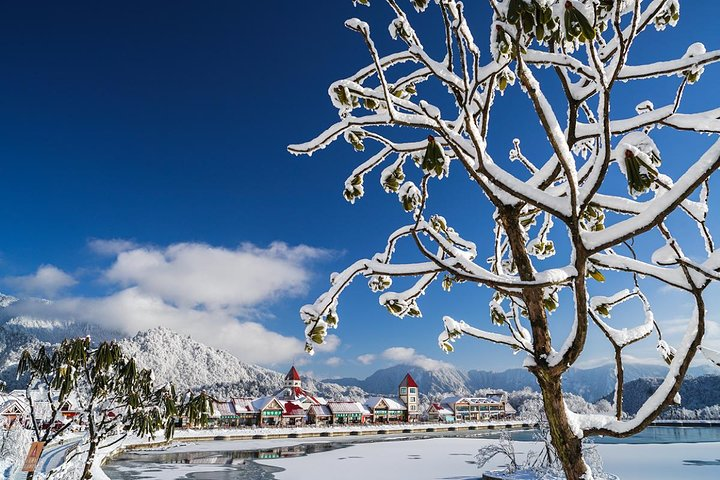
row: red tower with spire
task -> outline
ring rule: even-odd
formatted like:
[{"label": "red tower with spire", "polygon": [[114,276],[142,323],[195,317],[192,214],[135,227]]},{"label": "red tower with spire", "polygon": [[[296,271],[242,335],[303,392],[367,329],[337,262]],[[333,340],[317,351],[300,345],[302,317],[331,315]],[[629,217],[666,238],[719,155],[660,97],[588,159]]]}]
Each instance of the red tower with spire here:
[{"label": "red tower with spire", "polygon": [[295,388],[301,388],[301,379],[297,371],[293,365],[287,374],[285,378],[285,387],[294,389]]}]

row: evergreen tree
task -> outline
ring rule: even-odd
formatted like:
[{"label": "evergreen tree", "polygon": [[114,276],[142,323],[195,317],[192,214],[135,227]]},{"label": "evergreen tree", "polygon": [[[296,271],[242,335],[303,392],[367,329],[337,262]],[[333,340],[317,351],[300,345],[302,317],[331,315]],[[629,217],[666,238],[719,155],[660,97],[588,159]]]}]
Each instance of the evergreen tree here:
[{"label": "evergreen tree", "polygon": [[[85,442],[88,449],[77,449],[86,455],[82,479],[92,478],[91,469],[98,449],[112,445],[131,433],[141,436],[153,436],[162,429],[166,439],[172,438],[176,419],[188,417],[190,424],[204,424],[212,410],[212,403],[208,394],[187,392],[180,396],[176,395],[174,387],[170,384],[155,388],[151,370],[138,368],[134,359],[126,357],[117,342],[103,342],[94,347],[89,337],[65,340],[51,352],[42,346],[35,352],[23,351],[18,367],[18,376],[27,373],[29,378],[26,394],[30,407],[32,425],[36,440],[49,443],[71,427],[76,426],[86,429]],[[37,393],[43,394],[45,404],[49,405],[49,418],[44,418],[37,410]],[[73,416],[63,416],[63,410],[69,407],[73,410]],[[28,480],[34,476],[32,472],[27,475]]]}]

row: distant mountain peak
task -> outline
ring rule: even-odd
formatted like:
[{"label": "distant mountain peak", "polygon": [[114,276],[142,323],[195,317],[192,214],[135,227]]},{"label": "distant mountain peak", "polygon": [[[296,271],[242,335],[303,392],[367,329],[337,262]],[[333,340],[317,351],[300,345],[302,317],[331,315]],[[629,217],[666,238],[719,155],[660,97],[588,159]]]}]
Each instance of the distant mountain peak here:
[{"label": "distant mountain peak", "polygon": [[18,298],[0,293],[0,308],[5,308],[18,301]]}]

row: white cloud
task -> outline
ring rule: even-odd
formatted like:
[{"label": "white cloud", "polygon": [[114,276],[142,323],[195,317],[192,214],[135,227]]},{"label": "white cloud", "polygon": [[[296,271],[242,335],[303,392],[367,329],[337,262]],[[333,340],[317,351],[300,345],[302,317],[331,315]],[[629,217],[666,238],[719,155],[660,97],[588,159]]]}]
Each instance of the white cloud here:
[{"label": "white cloud", "polygon": [[131,250],[137,248],[138,246],[135,242],[124,239],[92,239],[88,241],[88,247],[97,254],[111,256],[115,256],[122,252]]},{"label": "white cloud", "polygon": [[342,364],[343,360],[339,357],[329,357],[325,362],[325,364],[331,367],[336,367]]},{"label": "white cloud", "polygon": [[[16,314],[22,314],[95,323],[128,334],[158,326],[165,326],[213,347],[225,349],[244,361],[266,365],[282,364],[305,356],[301,324],[297,331],[297,337],[282,335],[255,321],[249,321],[260,309],[265,310],[269,302],[304,292],[310,276],[306,261],[326,255],[326,251],[305,246],[292,247],[282,243],[273,243],[267,249],[245,244],[235,250],[194,243],[175,244],[164,248],[123,246],[119,242],[113,245],[121,250],[112,266],[103,273],[103,278],[116,286],[116,290],[107,296],[65,298],[46,304],[38,302],[21,302],[13,306]],[[75,282],[72,278],[55,275],[56,283],[45,282],[46,289],[53,285],[56,290]],[[334,352],[340,344],[340,338],[330,334],[322,351]],[[113,241],[94,242],[95,247],[110,253]],[[30,285],[35,277],[49,278],[39,273],[21,280]]]},{"label": "white cloud", "polygon": [[245,244],[234,250],[193,243],[180,243],[163,249],[153,248],[138,248],[120,253],[112,266],[105,274],[106,279],[126,287],[137,286],[144,292],[164,299],[169,302],[190,307],[201,306],[208,309],[250,306],[285,295],[294,295],[304,292],[310,276],[302,262],[322,255],[325,251],[305,246],[291,247],[281,243],[275,243],[265,249]]},{"label": "white cloud", "polygon": [[341,340],[338,336],[333,334],[326,335],[325,342],[321,345],[315,345],[314,348],[317,352],[326,353],[330,353],[335,352],[340,345],[341,344]]},{"label": "white cloud", "polygon": [[5,283],[18,289],[23,292],[33,294],[38,294],[48,296],[53,296],[59,291],[65,288],[75,285],[77,282],[74,278],[60,269],[52,265],[41,265],[34,274],[22,276],[8,277],[4,278]]},{"label": "white cloud", "polygon": [[429,370],[435,370],[453,367],[449,363],[433,359],[418,353],[413,348],[405,347],[392,347],[385,350],[381,355],[384,359],[394,362],[417,366]]},{"label": "white cloud", "polygon": [[378,355],[372,354],[364,354],[357,357],[357,360],[361,363],[365,365],[368,365],[372,363],[376,360],[377,356]]}]

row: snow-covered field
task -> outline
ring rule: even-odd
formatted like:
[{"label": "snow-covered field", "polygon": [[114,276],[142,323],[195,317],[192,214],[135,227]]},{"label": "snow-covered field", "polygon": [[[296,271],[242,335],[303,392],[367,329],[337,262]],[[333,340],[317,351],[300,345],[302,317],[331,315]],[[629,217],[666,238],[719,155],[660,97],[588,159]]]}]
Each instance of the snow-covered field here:
[{"label": "snow-covered field", "polygon": [[[259,464],[277,468],[274,475],[277,479],[350,480],[413,478],[420,480],[467,480],[480,478],[483,472],[499,468],[507,461],[497,456],[481,470],[472,462],[478,449],[498,440],[473,437],[439,437],[427,439],[392,440],[368,443],[350,443],[347,447],[299,457],[255,460]],[[604,462],[604,470],[624,480],[675,480],[682,479],[707,480],[720,478],[720,442],[709,443],[650,445],[605,444],[596,446]],[[169,451],[180,452],[245,450],[291,446],[296,444],[336,441],[356,441],[357,437],[342,437],[331,439],[288,439],[204,442],[171,447]],[[232,472],[240,466],[208,465],[175,465],[164,468],[148,468],[141,476],[147,479],[170,480],[191,478],[202,472],[202,478],[238,478]],[[522,462],[529,451],[540,449],[540,445],[533,442],[515,442],[518,461]],[[211,475],[216,471],[217,477]]]},{"label": "snow-covered field", "polygon": [[[346,480],[413,478],[426,480],[435,479],[477,479],[483,471],[499,467],[504,462],[497,458],[490,462],[485,469],[480,470],[471,462],[479,447],[495,441],[475,438],[435,438],[373,444],[359,444],[346,448],[302,457],[259,461],[261,463],[286,469],[275,474],[278,480],[311,478],[318,480],[342,478]],[[704,480],[717,480],[720,476],[720,443],[696,444],[642,445],[597,445],[603,459],[605,471],[616,475],[623,480],[677,480],[681,479]],[[515,442],[516,451],[522,459],[529,450],[539,450],[538,444],[527,442]]]},{"label": "snow-covered field", "polygon": [[[464,480],[480,478],[483,472],[501,468],[507,460],[497,457],[480,470],[473,461],[478,449],[489,444],[496,443],[497,439],[472,436],[450,436],[416,439],[397,432],[380,437],[348,436],[325,438],[299,438],[209,441],[196,442],[179,439],[172,446],[161,446],[146,452],[150,455],[161,450],[167,453],[241,451],[290,447],[302,444],[342,443],[344,447],[315,453],[304,456],[254,460],[258,464],[272,468],[261,473],[254,463],[243,465],[171,464],[166,465],[151,463],[144,465],[141,472],[120,463],[118,468],[109,468],[110,478],[116,479],[119,471],[126,478],[137,478],[161,480],[240,478],[257,478],[334,480],[415,478],[419,480],[442,479]],[[720,442],[702,443],[648,444],[598,444],[597,448],[604,462],[604,470],[623,479],[639,479],[666,480],[687,479],[700,480],[720,478]],[[519,463],[523,462],[528,451],[540,451],[540,445],[533,442],[514,442]],[[238,431],[209,430],[187,432],[186,436],[218,438]],[[70,479],[76,472],[66,471],[52,477],[60,479]],[[97,467],[93,477],[100,480],[109,478]],[[279,429],[264,429],[263,434],[275,434]],[[63,470],[77,470],[77,466],[66,465]],[[309,427],[297,430],[313,430]]]}]

